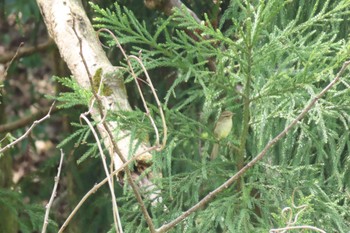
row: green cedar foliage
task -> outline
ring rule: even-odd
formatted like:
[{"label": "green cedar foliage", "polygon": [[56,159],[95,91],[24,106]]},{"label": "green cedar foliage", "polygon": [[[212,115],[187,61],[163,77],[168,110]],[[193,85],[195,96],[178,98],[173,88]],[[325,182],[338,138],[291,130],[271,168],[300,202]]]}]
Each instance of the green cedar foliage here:
[{"label": "green cedar foliage", "polygon": [[72,90],[73,91],[59,93],[59,96],[54,98],[60,103],[59,108],[68,108],[73,107],[77,105],[81,105],[87,107],[89,106],[89,100],[90,102],[92,95],[93,97],[91,90],[88,90],[81,88],[74,78],[68,77],[54,77],[54,79],[62,85]]},{"label": "green cedar foliage", "polygon": [[[13,222],[9,222],[3,223],[0,227],[0,232],[14,232],[13,226],[14,228],[18,223],[18,231],[25,233],[29,233],[41,230],[45,213],[45,211],[42,207],[38,205],[26,204],[23,201],[23,196],[17,192],[0,188],[0,207],[1,205],[0,213],[1,219],[6,219],[5,213],[7,215],[14,216]],[[49,219],[48,232],[58,232],[57,224],[50,220]],[[5,228],[7,227],[13,227],[11,228]]]},{"label": "green cedar foliage", "polygon": [[[349,56],[349,44],[346,24],[350,14],[350,2],[346,0],[329,0],[289,1],[280,0],[258,1],[246,1],[232,0],[228,8],[224,10],[217,28],[213,27],[205,14],[203,23],[198,23],[183,9],[177,9],[171,17],[154,20],[156,30],[148,30],[149,26],[135,17],[132,11],[115,3],[113,9],[104,9],[91,4],[96,13],[95,24],[96,28],[107,28],[113,31],[122,45],[128,48],[128,53],[140,55],[153,80],[159,95],[163,100],[169,134],[168,146],[161,152],[154,153],[153,169],[162,171],[164,177],[156,181],[161,188],[164,202],[170,213],[164,214],[163,207],[151,208],[153,221],[159,226],[174,219],[235,173],[242,164],[250,160],[260,152],[268,142],[286,127],[298,115],[305,105],[331,81]],[[289,205],[293,219],[298,215],[296,225],[312,225],[329,232],[347,232],[350,227],[349,184],[350,177],[349,166],[349,123],[350,119],[349,74],[345,73],[338,85],[329,91],[294,129],[273,147],[262,161],[246,173],[240,187],[234,185],[226,190],[201,210],[193,214],[171,232],[268,232],[270,228],[286,227],[287,221],[281,210]],[[139,208],[131,192],[125,190],[125,198],[120,199],[122,222],[126,232],[146,232],[146,225]],[[233,129],[229,137],[220,143],[220,156],[214,161],[208,160],[211,148],[215,141],[212,131],[220,112],[226,109],[235,112]],[[123,113],[110,114],[109,119],[121,119],[121,127],[129,128],[133,136],[150,134],[150,143],[154,137],[152,129],[145,119],[139,117],[141,109],[126,118]],[[74,89],[73,97],[63,98],[66,107],[90,102],[88,97],[80,99],[79,89]],[[216,72],[211,71],[207,66],[210,59],[215,60]],[[107,35],[103,35],[111,47],[116,43]],[[306,209],[299,215],[296,206],[307,205]],[[134,69],[142,76],[141,67],[134,63]],[[86,131],[82,129],[80,139],[85,138]],[[126,67],[125,60],[119,60],[120,64]],[[156,118],[156,123],[161,127],[160,119]],[[126,72],[126,80],[132,79]],[[149,105],[155,104],[149,97]],[[152,111],[156,113],[157,109],[152,106]],[[71,140],[80,133],[72,135]]]}]

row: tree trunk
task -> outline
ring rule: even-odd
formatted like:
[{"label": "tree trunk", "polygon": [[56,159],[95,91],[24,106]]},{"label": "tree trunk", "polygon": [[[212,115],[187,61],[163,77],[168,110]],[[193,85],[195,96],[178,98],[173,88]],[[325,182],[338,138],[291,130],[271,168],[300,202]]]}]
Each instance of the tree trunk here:
[{"label": "tree trunk", "polygon": [[[97,70],[102,69],[103,75],[104,85],[109,87],[112,92],[109,96],[105,96],[103,103],[104,111],[131,110],[127,97],[126,91],[122,77],[118,77],[118,69],[111,64],[102,48],[94,30],[84,10],[80,0],[63,1],[53,0],[37,0],[38,5],[42,14],[49,33],[56,43],[62,57],[66,62],[74,77],[80,86],[86,89],[90,88],[89,76],[86,69],[93,76]],[[105,146],[109,149],[110,154],[114,156],[115,169],[120,168],[123,164],[122,159],[112,150],[112,142],[109,141],[107,133],[100,123],[99,123],[97,127],[104,141]],[[126,158],[129,154],[131,140],[127,132],[118,132],[118,138],[122,138],[117,142],[118,148]],[[146,152],[136,161],[149,161],[152,157],[150,153]],[[92,109],[92,116],[98,123],[101,117],[97,108]],[[118,123],[114,121],[110,121],[106,123],[112,130],[116,129]],[[136,154],[144,151],[147,147],[143,144],[137,149]],[[80,46],[82,46],[82,55],[85,61],[84,63],[80,54]],[[75,33],[78,33],[79,39]],[[80,37],[81,43],[79,41]]]}]

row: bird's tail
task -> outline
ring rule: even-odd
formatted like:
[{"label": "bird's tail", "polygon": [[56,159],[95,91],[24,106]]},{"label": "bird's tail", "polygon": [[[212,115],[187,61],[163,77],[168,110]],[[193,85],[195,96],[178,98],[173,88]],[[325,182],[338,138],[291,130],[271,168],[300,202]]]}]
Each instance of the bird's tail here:
[{"label": "bird's tail", "polygon": [[218,156],[219,150],[219,144],[217,143],[215,143],[212,150],[211,155],[211,160],[213,160]]}]

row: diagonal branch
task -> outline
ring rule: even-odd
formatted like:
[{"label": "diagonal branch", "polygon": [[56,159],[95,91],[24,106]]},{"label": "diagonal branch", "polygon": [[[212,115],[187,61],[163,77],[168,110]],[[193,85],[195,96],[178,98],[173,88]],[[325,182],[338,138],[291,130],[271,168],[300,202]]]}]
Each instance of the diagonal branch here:
[{"label": "diagonal branch", "polygon": [[42,118],[33,122],[33,123],[27,131],[21,136],[20,137],[9,144],[2,148],[0,148],[0,154],[4,152],[13,146],[21,141],[28,136],[28,135],[34,128],[37,125],[49,118],[52,110],[55,103],[55,101],[51,106],[47,114]]},{"label": "diagonal branch", "polygon": [[[38,109],[36,111],[29,115],[21,118],[16,121],[10,122],[6,124],[0,125],[0,133],[5,133],[13,131],[26,126],[33,122],[33,121],[38,120],[46,115],[47,113],[50,109],[50,107],[46,107]],[[58,111],[59,109],[55,107],[53,109],[52,107],[51,113],[54,113]]]},{"label": "diagonal branch", "polygon": [[[10,61],[15,57],[15,59],[16,59],[33,54],[35,53],[44,51],[54,45],[54,44],[53,40],[49,39],[48,40],[40,44],[34,46],[28,47],[26,47],[19,48],[17,52],[6,53],[2,55],[0,55],[0,63],[6,63]],[[20,47],[23,45],[23,41],[20,46]]]}]

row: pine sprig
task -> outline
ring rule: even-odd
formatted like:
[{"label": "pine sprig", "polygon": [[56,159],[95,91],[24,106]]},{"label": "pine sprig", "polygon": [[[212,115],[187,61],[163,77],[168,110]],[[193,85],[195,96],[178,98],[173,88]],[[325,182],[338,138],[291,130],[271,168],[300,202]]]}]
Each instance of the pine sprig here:
[{"label": "pine sprig", "polygon": [[54,77],[56,81],[62,84],[62,85],[71,89],[73,91],[69,92],[63,92],[59,93],[58,97],[50,97],[56,99],[60,104],[56,107],[61,108],[70,108],[77,105],[88,106],[90,101],[92,97],[92,93],[90,90],[86,90],[82,88],[79,85],[75,80],[76,79],[66,77],[60,78],[62,77]]}]

